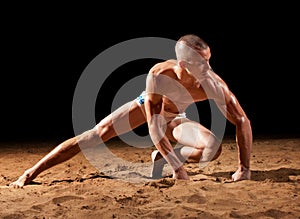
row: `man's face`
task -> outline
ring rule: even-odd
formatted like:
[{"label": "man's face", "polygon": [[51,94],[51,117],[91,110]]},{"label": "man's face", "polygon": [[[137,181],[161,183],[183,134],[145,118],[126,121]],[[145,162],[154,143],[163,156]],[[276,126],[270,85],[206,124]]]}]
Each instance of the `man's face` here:
[{"label": "man's face", "polygon": [[178,61],[182,61],[186,64],[184,64],[185,67],[189,72],[191,74],[195,77],[200,80],[202,74],[208,70],[209,68],[208,61],[210,57],[210,50],[209,48],[204,50],[198,51],[186,45],[185,43],[181,42],[177,43],[175,48],[177,59]]},{"label": "man's face", "polygon": [[[203,50],[198,50],[191,47],[187,45],[183,42],[177,42],[176,47],[175,45],[175,50],[177,58],[177,60],[192,61],[196,59],[200,59],[203,58],[207,63],[211,57],[211,52],[209,47]],[[199,57],[200,55],[201,57],[201,58]]]},{"label": "man's face", "polygon": [[209,46],[207,49],[199,51],[198,52],[206,61],[210,61],[209,60],[211,56],[211,52]]}]

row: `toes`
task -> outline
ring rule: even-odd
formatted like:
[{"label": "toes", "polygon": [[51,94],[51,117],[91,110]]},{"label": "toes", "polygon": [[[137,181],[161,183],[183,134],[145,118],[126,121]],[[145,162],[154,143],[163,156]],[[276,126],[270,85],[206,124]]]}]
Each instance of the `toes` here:
[{"label": "toes", "polygon": [[23,185],[20,185],[20,184],[16,182],[13,182],[9,184],[9,187],[16,188],[16,189],[21,188],[23,188]]}]

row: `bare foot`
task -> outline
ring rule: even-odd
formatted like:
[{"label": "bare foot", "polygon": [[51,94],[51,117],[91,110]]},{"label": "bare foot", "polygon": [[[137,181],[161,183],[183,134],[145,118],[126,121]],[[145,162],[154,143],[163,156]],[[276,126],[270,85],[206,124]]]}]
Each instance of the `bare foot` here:
[{"label": "bare foot", "polygon": [[29,183],[30,183],[31,179],[30,178],[30,173],[29,175],[28,171],[25,171],[17,180],[9,184],[10,187],[17,188],[23,188],[23,186]]},{"label": "bare foot", "polygon": [[152,152],[151,157],[153,165],[152,168],[150,176],[151,178],[158,179],[163,177],[162,174],[164,166],[166,163],[165,159],[161,156],[158,150],[156,150]]}]

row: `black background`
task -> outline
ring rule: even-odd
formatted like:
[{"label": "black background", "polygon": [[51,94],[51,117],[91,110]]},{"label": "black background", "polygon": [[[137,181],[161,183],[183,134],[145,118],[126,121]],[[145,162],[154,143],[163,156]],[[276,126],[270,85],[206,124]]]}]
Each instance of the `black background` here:
[{"label": "black background", "polygon": [[[73,94],[78,80],[85,68],[99,53],[120,42],[139,37],[162,37],[176,40],[183,34],[194,33],[200,36],[210,45],[212,53],[211,66],[227,83],[241,103],[252,123],[254,136],[266,135],[279,136],[293,136],[300,137],[299,118],[299,17],[296,6],[288,4],[246,5],[219,5],[203,6],[176,4],[163,8],[155,2],[138,5],[122,5],[117,4],[113,7],[94,5],[70,5],[66,6],[36,5],[23,5],[3,7],[1,31],[1,103],[1,139],[5,140],[57,138],[61,139],[73,136],[72,117],[72,108]],[[110,112],[111,102],[114,94],[127,80],[145,72],[157,61],[149,59],[128,63],[115,72],[109,80],[102,87],[97,103],[95,116],[98,121]],[[225,133],[234,134],[235,128],[229,123]],[[199,104],[203,112],[207,112],[206,106]]]}]

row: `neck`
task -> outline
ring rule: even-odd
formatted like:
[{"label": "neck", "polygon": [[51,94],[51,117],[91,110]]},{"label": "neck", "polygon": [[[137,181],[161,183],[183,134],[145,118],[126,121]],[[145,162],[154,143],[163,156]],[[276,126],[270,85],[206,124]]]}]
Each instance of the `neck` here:
[{"label": "neck", "polygon": [[212,69],[210,65],[209,61],[207,61],[207,66],[208,64],[209,69]]},{"label": "neck", "polygon": [[179,65],[177,65],[174,67],[174,71],[177,76],[181,81],[182,78],[184,73],[183,72],[187,70],[183,68]]}]

